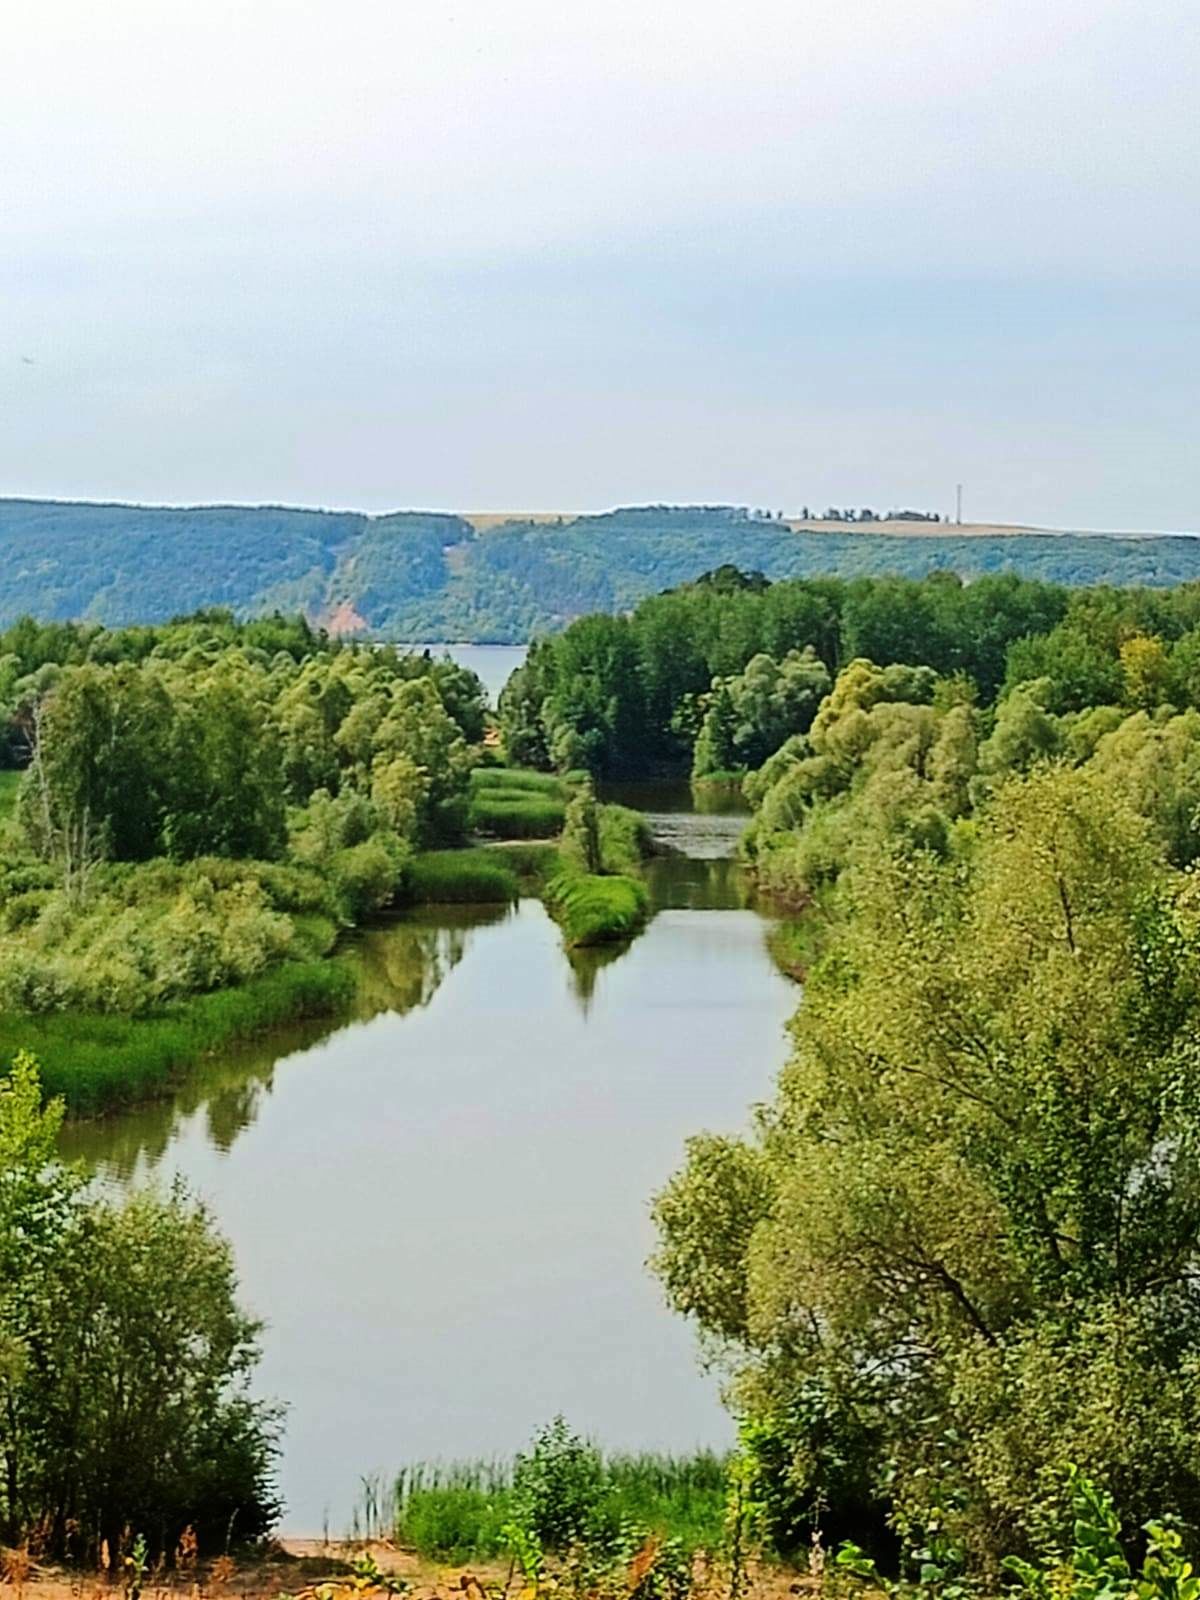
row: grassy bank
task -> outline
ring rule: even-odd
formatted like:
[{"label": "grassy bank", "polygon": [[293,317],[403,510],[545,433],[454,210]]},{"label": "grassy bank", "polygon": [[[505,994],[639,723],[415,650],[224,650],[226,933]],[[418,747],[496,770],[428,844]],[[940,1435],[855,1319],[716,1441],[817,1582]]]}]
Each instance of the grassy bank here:
[{"label": "grassy bank", "polygon": [[45,1093],[63,1096],[72,1114],[92,1114],[163,1091],[176,1071],[235,1040],[250,1037],[291,1021],[338,1015],[350,1007],[356,982],[350,965],[341,959],[283,963],[245,984],[198,995],[149,1016],[134,1018],[113,1014],[66,1012],[0,1014],[0,1061],[7,1063],[20,1048],[28,1049],[38,1057]]},{"label": "grassy bank", "polygon": [[[510,1463],[478,1461],[446,1464],[419,1464],[403,1471],[391,1485],[372,1487],[377,1510],[397,1544],[429,1558],[455,1561],[494,1557],[506,1548],[500,1530],[519,1517]],[[657,1453],[601,1456],[601,1517],[612,1527],[626,1521],[682,1542],[687,1549],[714,1548],[720,1540],[727,1488],[725,1459],[708,1451],[681,1458]]]},{"label": "grassy bank", "polygon": [[475,769],[471,775],[467,822],[471,832],[501,839],[545,839],[557,835],[563,827],[568,790],[564,782],[555,776],[521,769],[484,767]]},{"label": "grassy bank", "polygon": [[413,904],[505,904],[514,902],[519,896],[520,887],[516,871],[507,859],[507,852],[484,847],[423,852],[415,857],[406,868],[401,889],[401,899]]},{"label": "grassy bank", "polygon": [[602,876],[565,870],[549,881],[544,892],[545,904],[562,928],[567,946],[577,947],[622,940],[630,937],[640,929],[648,915],[649,899],[646,887],[638,880],[624,875]]}]

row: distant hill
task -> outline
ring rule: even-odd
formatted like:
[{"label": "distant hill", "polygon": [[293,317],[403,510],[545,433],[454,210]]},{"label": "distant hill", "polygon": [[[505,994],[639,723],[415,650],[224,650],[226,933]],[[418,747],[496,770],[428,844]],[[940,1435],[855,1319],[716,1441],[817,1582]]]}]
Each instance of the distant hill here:
[{"label": "distant hill", "polygon": [[727,561],[774,577],[889,573],[916,576],[944,567],[967,578],[1000,569],[1067,583],[1170,584],[1200,577],[1200,538],[1162,535],[1111,535],[893,522],[857,526],[763,519],[731,507],[637,507],[595,515],[393,513],[381,516],[276,507],[213,506],[174,508],[0,499],[0,625],[28,612],[40,618],[80,618],[115,623],[162,620],[204,605],[225,605],[240,615],[295,609],[339,631],[362,631],[399,639],[517,642],[593,610],[625,610],[645,594],[686,581]]}]

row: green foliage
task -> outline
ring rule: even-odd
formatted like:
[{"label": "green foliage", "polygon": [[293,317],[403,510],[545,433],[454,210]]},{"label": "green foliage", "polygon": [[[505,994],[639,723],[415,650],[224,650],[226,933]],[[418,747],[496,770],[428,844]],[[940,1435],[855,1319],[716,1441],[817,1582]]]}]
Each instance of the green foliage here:
[{"label": "green foliage", "polygon": [[[1193,1273],[1200,1230],[1200,1059],[1195,1051],[1200,950],[1194,879],[1170,867],[1161,832],[1098,771],[1039,765],[991,790],[985,808],[933,850],[918,835],[879,824],[859,797],[836,917],[793,1024],[794,1054],[751,1142],[694,1141],[686,1167],[658,1201],[659,1270],[673,1303],[728,1349],[739,1373],[735,1394],[754,1420],[788,1419],[790,1482],[807,1494],[850,1481],[822,1457],[821,1429],[799,1409],[807,1395],[825,1395],[854,1427],[837,1447],[913,1548],[927,1548],[935,1525],[965,1561],[984,1566],[1060,1535],[1071,1515],[1052,1485],[1064,1454],[1113,1493],[1128,1530],[1164,1506],[1200,1522],[1200,1307]],[[870,719],[902,716],[911,748],[935,707],[878,701],[868,709],[856,691],[853,705],[824,709],[809,738],[827,740],[817,760],[881,745]]]},{"label": "green foliage", "polygon": [[523,1528],[533,1533],[543,1548],[560,1554],[585,1537],[600,1517],[606,1490],[605,1476],[600,1452],[569,1429],[560,1414],[538,1432],[529,1451],[515,1457],[512,1480],[512,1496],[516,1519]]},{"label": "green foliage", "polygon": [[1003,1565],[1017,1581],[1015,1592],[1029,1600],[1050,1600],[1051,1595],[1066,1600],[1110,1600],[1111,1596],[1134,1597],[1138,1600],[1200,1600],[1200,1580],[1191,1561],[1184,1556],[1181,1534],[1168,1521],[1154,1520],[1145,1525],[1145,1549],[1140,1572],[1133,1572],[1121,1536],[1121,1525],[1111,1498],[1074,1467],[1066,1479],[1074,1516],[1071,1551],[1037,1564],[1012,1556]]},{"label": "green foliage", "polygon": [[518,879],[505,851],[483,848],[462,849],[428,852],[417,855],[409,864],[405,873],[403,890],[404,898],[413,903],[514,903],[519,895]]},{"label": "green foliage", "polygon": [[638,880],[625,876],[601,876],[569,870],[562,872],[546,884],[544,901],[563,929],[564,939],[569,948],[624,940],[640,930],[648,914],[649,900],[645,886]]},{"label": "green foliage", "polygon": [[802,650],[790,650],[779,663],[766,653],[754,655],[741,673],[715,681],[694,748],[692,772],[694,779],[731,771],[757,768],[791,736],[808,732],[820,702],[831,688],[830,673],[811,645]]},{"label": "green foliage", "polygon": [[516,1463],[488,1461],[414,1465],[400,1472],[392,1488],[392,1535],[399,1544],[433,1560],[491,1559],[520,1543],[531,1560],[544,1548],[537,1526],[553,1528],[571,1524],[607,1557],[637,1529],[676,1542],[682,1550],[715,1549],[721,1544],[727,1485],[727,1461],[707,1451],[683,1457],[649,1453],[632,1455],[600,1453],[567,1431],[584,1459],[578,1469],[573,1452],[556,1451],[552,1461],[544,1441],[551,1425]]},{"label": "green foliage", "polygon": [[159,1011],[136,1019],[116,1014],[63,1012],[35,1014],[0,1012],[0,1063],[7,1063],[23,1043],[39,1056],[46,1093],[63,1097],[73,1114],[92,1114],[163,1091],[178,1070],[236,1040],[251,1037],[290,1022],[343,1015],[352,1001],[356,983],[352,970],[341,961],[288,961],[238,986],[177,1001]]},{"label": "green foliage", "polygon": [[0,1536],[13,1546],[37,1534],[55,1553],[94,1558],[103,1542],[119,1551],[130,1528],[147,1530],[135,1549],[130,1584],[136,1586],[149,1548],[168,1555],[189,1526],[208,1549],[264,1535],[278,1513],[270,1477],[279,1424],[274,1409],[250,1397],[249,1381],[258,1358],[258,1326],[238,1309],[231,1253],[203,1210],[177,1188],[166,1196],[145,1192],[115,1203],[86,1189],[52,1157],[58,1109],[41,1110],[36,1069],[29,1056],[20,1056],[0,1092],[0,1328]]},{"label": "green foliage", "polygon": [[[477,534],[467,518],[406,511],[379,516],[261,507],[159,508],[8,499],[0,504],[0,534],[11,575],[0,623],[28,613],[44,618],[99,617],[109,624],[159,622],[204,604],[255,617],[260,649],[303,650],[304,634],[268,614],[277,608],[328,616],[341,606],[369,627],[395,638],[520,641],[589,611],[627,611],[644,597],[720,568],[727,578],[709,586],[716,600],[755,598],[760,591],[737,568],[775,579],[894,574],[913,580],[946,568],[977,585],[1005,584],[1020,595],[1019,573],[1046,583],[1179,584],[1196,576],[1200,557],[1189,539],[1165,537],[1131,539],[1072,535],[965,536],[949,530],[888,536],[864,530],[804,532],[730,506],[632,506],[597,516],[506,523]],[[906,615],[915,629],[938,625],[938,606],[912,602],[908,586],[898,582],[888,600],[856,608],[854,653],[876,654],[885,628],[902,648]],[[1007,620],[1001,607],[979,603],[980,617],[1002,633]],[[30,633],[30,647],[55,643]]]}]

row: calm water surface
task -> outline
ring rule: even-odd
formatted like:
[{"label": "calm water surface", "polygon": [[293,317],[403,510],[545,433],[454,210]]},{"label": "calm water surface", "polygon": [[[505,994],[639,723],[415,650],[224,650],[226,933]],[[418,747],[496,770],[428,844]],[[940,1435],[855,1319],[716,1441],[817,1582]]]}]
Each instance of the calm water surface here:
[{"label": "calm water surface", "polygon": [[643,1263],[653,1244],[647,1202],[678,1164],[690,1132],[739,1129],[785,1057],[784,1024],[798,997],[766,957],[763,920],[749,908],[735,863],[678,858],[657,863],[651,883],[661,911],[631,947],[567,960],[556,928],[535,900],[510,913],[454,910],[408,917],[361,936],[363,979],[358,1019],[321,1038],[303,1029],[195,1073],[173,1099],[66,1132],[64,1144],[111,1186],[181,1175],[210,1205],[234,1245],[246,1304],[267,1322],[259,1388],[290,1403],[281,1475],[288,1531],[343,1530],[363,1473],[419,1458],[509,1454],[556,1411],[610,1446],[683,1449],[730,1440],[714,1381],[697,1370],[692,1332],[669,1312]]},{"label": "calm water surface", "polygon": [[528,645],[489,645],[442,643],[435,642],[405,645],[400,648],[416,651],[427,650],[436,657],[447,654],[460,665],[477,673],[483,683],[492,706],[496,705],[499,693],[511,672],[524,663],[528,650]]}]

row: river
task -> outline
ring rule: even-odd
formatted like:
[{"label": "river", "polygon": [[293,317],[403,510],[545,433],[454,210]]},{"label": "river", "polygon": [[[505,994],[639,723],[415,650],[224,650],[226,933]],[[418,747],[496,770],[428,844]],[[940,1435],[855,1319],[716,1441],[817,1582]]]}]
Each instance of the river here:
[{"label": "river", "polygon": [[[359,936],[363,975],[357,1016],[334,1031],[297,1030],[194,1071],[172,1098],[64,1131],[64,1153],[84,1159],[106,1186],[180,1177],[206,1202],[234,1245],[245,1304],[266,1322],[258,1389],[289,1403],[281,1477],[287,1532],[345,1531],[362,1474],[420,1459],[509,1455],[555,1413],[610,1447],[684,1449],[731,1440],[714,1379],[699,1372],[692,1331],[668,1309],[644,1262],[654,1243],[647,1202],[680,1163],[686,1136],[701,1129],[739,1130],[786,1056],[784,1026],[798,993],[773,967],[737,864],[715,853],[707,859],[665,858],[650,866],[657,916],[629,947],[565,957],[557,928],[534,899],[509,912],[457,908],[408,915]],[[712,822],[659,795],[655,826],[676,841],[712,851]],[[724,824],[726,848],[740,824]]]}]

